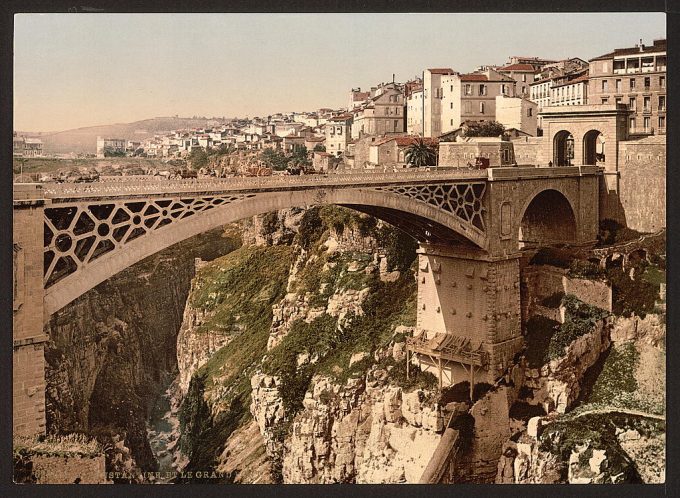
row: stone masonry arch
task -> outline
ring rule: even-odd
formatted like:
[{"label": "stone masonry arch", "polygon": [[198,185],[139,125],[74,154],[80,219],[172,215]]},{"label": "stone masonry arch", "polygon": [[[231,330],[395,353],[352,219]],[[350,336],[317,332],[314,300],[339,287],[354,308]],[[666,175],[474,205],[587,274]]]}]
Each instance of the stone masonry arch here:
[{"label": "stone masonry arch", "polygon": [[528,198],[522,211],[522,215],[519,227],[518,244],[520,248],[547,245],[557,243],[574,243],[578,241],[577,220],[577,213],[569,197],[558,189],[548,188],[541,190],[534,195]]},{"label": "stone masonry arch", "polygon": [[602,104],[600,105],[563,106],[549,106],[544,108],[540,114],[543,124],[543,133],[550,139],[543,142],[543,149],[539,153],[539,163],[546,164],[550,161],[554,161],[555,153],[555,139],[559,137],[560,132],[566,131],[572,135],[574,140],[574,157],[572,166],[586,164],[584,153],[584,140],[589,132],[595,130],[602,134],[606,139],[604,149],[605,161],[597,164],[605,167],[606,171],[616,171],[618,156],[618,142],[627,139],[628,135],[627,118],[630,112],[624,104]]},{"label": "stone masonry arch", "polygon": [[582,154],[582,164],[587,165],[596,165],[599,163],[605,163],[606,159],[606,153],[603,146],[602,152],[599,152],[599,141],[602,141],[605,148],[607,139],[604,133],[598,129],[594,128],[585,133],[582,140],[583,145]]}]

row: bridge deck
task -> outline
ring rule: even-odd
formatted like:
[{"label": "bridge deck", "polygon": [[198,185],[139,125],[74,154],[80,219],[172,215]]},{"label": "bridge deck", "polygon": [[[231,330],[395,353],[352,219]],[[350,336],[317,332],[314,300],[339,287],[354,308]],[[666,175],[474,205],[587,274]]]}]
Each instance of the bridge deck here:
[{"label": "bridge deck", "polygon": [[54,199],[67,199],[113,197],[152,196],[182,193],[260,192],[267,191],[297,190],[313,188],[353,188],[405,184],[412,185],[424,183],[441,183],[476,180],[482,182],[486,182],[593,175],[598,173],[597,166],[547,167],[522,167],[491,168],[484,170],[470,170],[466,168],[451,168],[428,171],[421,171],[409,169],[385,173],[364,173],[271,177],[176,180],[154,180],[140,181],[130,177],[121,177],[121,181],[109,181],[89,183],[42,183],[42,192],[45,198]]}]

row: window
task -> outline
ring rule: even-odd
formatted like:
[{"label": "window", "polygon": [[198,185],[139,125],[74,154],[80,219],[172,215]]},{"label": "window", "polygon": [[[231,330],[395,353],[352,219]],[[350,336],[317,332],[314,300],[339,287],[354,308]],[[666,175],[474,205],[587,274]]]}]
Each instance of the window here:
[{"label": "window", "polygon": [[651,97],[646,96],[643,100],[643,108],[644,112],[651,112]]},{"label": "window", "polygon": [[622,80],[620,79],[616,79],[616,91],[617,93],[621,93],[622,91]]},{"label": "window", "polygon": [[608,104],[609,99],[608,98],[607,96],[606,98],[602,98],[601,101],[602,104]]},{"label": "window", "polygon": [[666,128],[665,127],[665,120],[666,120],[665,116],[660,116],[658,121],[658,125],[660,129]]},{"label": "window", "polygon": [[607,92],[608,90],[608,81],[606,80],[602,80],[602,92]]},{"label": "window", "polygon": [[337,133],[340,135],[342,135],[342,128],[340,127],[338,127]]},{"label": "window", "polygon": [[453,92],[453,85],[450,85],[450,91]]},{"label": "window", "polygon": [[644,130],[647,132],[649,131],[650,127],[650,119],[649,117],[645,117],[643,121]]},{"label": "window", "polygon": [[661,88],[665,88],[666,84],[666,80],[665,76],[660,76],[659,79],[659,85]]},{"label": "window", "polygon": [[635,130],[636,122],[635,118],[630,118],[630,129],[631,131]]},{"label": "window", "polygon": [[472,95],[472,85],[470,84],[466,84],[465,87],[465,95]]},{"label": "window", "polygon": [[533,114],[533,110],[530,106],[527,110],[527,117],[531,117]]},{"label": "window", "polygon": [[644,85],[645,89],[649,89],[651,85],[651,78],[649,77],[645,77],[644,80]]},{"label": "window", "polygon": [[616,104],[618,104],[622,103],[622,99],[621,97],[617,97],[615,100]]},{"label": "window", "polygon": [[465,101],[465,113],[469,114],[471,111],[471,104],[468,100],[466,103]]},{"label": "window", "polygon": [[479,95],[482,96],[486,95],[487,93],[486,85],[482,84],[480,84],[479,87]]},{"label": "window", "polygon": [[630,89],[633,90],[636,88],[635,79],[636,78],[630,78]]},{"label": "window", "polygon": [[658,101],[658,110],[661,111],[665,111],[666,109],[666,96],[659,96]]},{"label": "window", "polygon": [[453,102],[451,102],[450,105],[450,109],[453,109]]},{"label": "window", "polygon": [[484,102],[480,102],[480,108],[479,106],[480,111],[478,111],[482,114],[484,114],[485,110],[485,104]]},{"label": "window", "polygon": [[636,97],[635,99],[634,97],[629,99],[629,109],[632,110],[636,110]]}]

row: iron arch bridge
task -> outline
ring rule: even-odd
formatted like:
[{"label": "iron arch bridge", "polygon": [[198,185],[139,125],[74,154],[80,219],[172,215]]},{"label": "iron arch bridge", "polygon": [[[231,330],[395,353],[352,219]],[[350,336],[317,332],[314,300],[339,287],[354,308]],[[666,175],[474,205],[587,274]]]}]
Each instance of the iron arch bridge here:
[{"label": "iron arch bridge", "polygon": [[[228,223],[263,213],[293,207],[327,204],[335,204],[373,215],[401,229],[423,244],[463,247],[476,253],[513,252],[521,241],[523,220],[527,233],[525,212],[533,198],[545,190],[554,191],[573,214],[573,228],[565,234],[565,241],[576,242],[594,238],[593,230],[578,231],[575,227],[589,223],[587,212],[579,212],[584,178],[594,180],[595,168],[567,168],[509,168],[490,170],[451,170],[381,174],[352,174],[321,176],[167,181],[127,181],[84,184],[44,184],[42,190],[45,200],[43,233],[45,308],[46,317],[113,275],[154,253],[187,238]],[[540,232],[545,205],[542,210],[528,217],[537,227],[532,233]]]}]

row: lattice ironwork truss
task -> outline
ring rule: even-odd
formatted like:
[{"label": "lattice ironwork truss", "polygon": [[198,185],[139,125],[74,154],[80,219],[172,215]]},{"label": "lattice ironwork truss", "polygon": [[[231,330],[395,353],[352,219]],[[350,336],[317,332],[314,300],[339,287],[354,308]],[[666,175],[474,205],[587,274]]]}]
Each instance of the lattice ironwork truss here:
[{"label": "lattice ironwork truss", "polygon": [[452,184],[419,185],[409,186],[378,187],[377,190],[392,192],[409,197],[421,202],[427,203],[450,213],[467,223],[471,224],[480,230],[485,231],[483,198],[486,190],[486,183]]},{"label": "lattice ironwork truss", "polygon": [[256,194],[238,194],[212,197],[179,197],[160,199],[91,203],[80,203],[72,205],[46,208],[44,224],[44,284],[46,288],[117,248],[121,247],[138,238],[171,225],[195,214],[252,197]]}]

